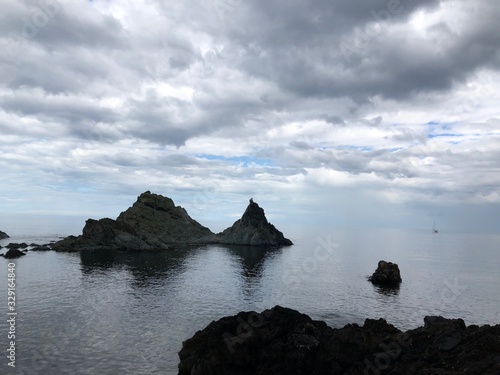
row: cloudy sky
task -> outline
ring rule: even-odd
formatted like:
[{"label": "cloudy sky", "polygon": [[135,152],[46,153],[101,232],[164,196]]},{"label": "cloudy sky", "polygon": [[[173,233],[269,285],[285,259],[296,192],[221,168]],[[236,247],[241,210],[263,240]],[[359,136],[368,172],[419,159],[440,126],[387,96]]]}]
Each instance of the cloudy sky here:
[{"label": "cloudy sky", "polygon": [[86,217],[115,217],[146,190],[169,196],[195,218],[216,232],[231,224],[253,196],[278,227],[293,223],[337,225],[370,225],[430,228],[434,219],[443,230],[500,231],[500,2],[489,0],[383,0],[309,0],[117,1],[107,0],[0,0],[0,166],[2,173],[0,188],[1,226],[13,213],[67,215]]}]

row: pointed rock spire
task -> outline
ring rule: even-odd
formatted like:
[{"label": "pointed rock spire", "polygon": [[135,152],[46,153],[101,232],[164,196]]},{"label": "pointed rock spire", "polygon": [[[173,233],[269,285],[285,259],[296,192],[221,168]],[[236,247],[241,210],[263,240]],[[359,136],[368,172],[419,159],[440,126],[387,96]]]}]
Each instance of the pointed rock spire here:
[{"label": "pointed rock spire", "polygon": [[218,235],[221,243],[231,244],[250,245],[288,246],[294,244],[289,239],[285,238],[282,232],[275,228],[272,224],[268,222],[263,209],[251,198],[247,207],[242,217],[231,226]]},{"label": "pointed rock spire", "polygon": [[0,240],[3,239],[11,238],[4,232],[0,231]]}]

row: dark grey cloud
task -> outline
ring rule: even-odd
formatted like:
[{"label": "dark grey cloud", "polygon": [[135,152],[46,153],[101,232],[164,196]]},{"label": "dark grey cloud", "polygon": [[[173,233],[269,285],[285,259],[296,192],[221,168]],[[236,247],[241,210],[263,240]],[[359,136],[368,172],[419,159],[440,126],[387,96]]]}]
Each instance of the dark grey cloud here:
[{"label": "dark grey cloud", "polygon": [[[287,198],[309,207],[309,202],[330,198],[335,190],[346,207],[359,201],[355,195],[362,191],[385,202],[423,202],[436,204],[500,202],[497,112],[500,52],[500,5],[492,1],[430,0],[300,1],[229,0],[177,2],[142,0],[135,2],[46,0],[0,1],[0,165],[6,179],[16,181],[16,194],[50,196],[59,202],[59,192],[106,192],[99,200],[148,189],[179,194],[187,201],[194,195],[220,197],[260,193],[276,202]],[[6,186],[0,189],[0,205],[3,196],[14,198]]]},{"label": "dark grey cloud", "polygon": [[[417,10],[432,9],[439,5],[438,1],[417,2],[401,1],[398,14],[388,14],[388,3],[384,1],[358,2],[337,2],[315,1],[300,4],[279,2],[266,3],[256,2],[239,24],[249,24],[250,28],[240,27],[233,24],[227,39],[231,44],[224,53],[243,69],[253,75],[273,81],[283,89],[300,96],[333,97],[351,96],[358,101],[365,101],[372,96],[379,95],[389,98],[405,99],[421,92],[450,90],[455,82],[463,82],[480,68],[498,68],[498,57],[500,28],[496,21],[500,13],[500,6],[491,2],[481,2],[476,12],[481,15],[481,22],[468,22],[460,34],[434,28],[434,32],[447,34],[445,43],[419,37],[413,31],[400,28]],[[343,50],[344,45],[350,46],[354,52],[346,54]],[[370,36],[365,33],[370,24],[379,24],[374,26]],[[366,41],[358,41],[360,33],[366,37]],[[242,6],[242,13],[247,11],[249,6]]]},{"label": "dark grey cloud", "polygon": [[124,48],[127,44],[127,34],[119,21],[113,17],[96,12],[91,3],[83,4],[78,8],[69,6],[65,1],[52,0],[26,1],[13,2],[2,1],[2,12],[0,16],[0,33],[5,37],[10,38],[9,42],[20,44],[20,52],[22,52],[23,45],[28,42],[39,44],[54,52],[61,48],[78,46],[86,48]]},{"label": "dark grey cloud", "polygon": [[68,122],[72,125],[77,125],[82,123],[97,122],[103,122],[107,123],[114,122],[117,118],[117,114],[109,109],[100,107],[91,101],[73,98],[44,96],[45,97],[39,97],[25,93],[20,95],[0,97],[0,106],[6,113],[13,113],[22,116],[32,116],[44,121],[57,121]]}]

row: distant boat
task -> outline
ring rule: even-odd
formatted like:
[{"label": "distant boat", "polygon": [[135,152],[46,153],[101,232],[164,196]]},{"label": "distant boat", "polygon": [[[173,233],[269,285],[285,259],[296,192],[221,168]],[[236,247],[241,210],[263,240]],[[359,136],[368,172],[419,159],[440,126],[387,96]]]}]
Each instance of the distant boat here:
[{"label": "distant boat", "polygon": [[432,230],[435,235],[436,233],[437,235],[438,231],[435,226],[435,220],[433,224],[433,229]]}]

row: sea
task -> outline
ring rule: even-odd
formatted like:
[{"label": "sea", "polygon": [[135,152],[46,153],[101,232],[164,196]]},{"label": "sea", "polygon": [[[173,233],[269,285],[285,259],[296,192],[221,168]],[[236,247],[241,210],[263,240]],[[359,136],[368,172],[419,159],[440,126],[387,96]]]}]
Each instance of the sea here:
[{"label": "sea", "polygon": [[[368,229],[291,226],[280,229],[295,243],[292,247],[268,248],[237,246],[201,246],[181,247],[161,253],[87,252],[76,253],[32,252],[17,260],[0,259],[0,322],[0,374],[101,374],[177,374],[178,354],[183,342],[214,320],[243,311],[260,311],[278,305],[293,308],[333,327],[341,327],[350,323],[363,324],[366,318],[383,318],[403,331],[423,325],[424,316],[433,315],[463,319],[467,325],[500,324],[500,235],[442,232],[435,234],[430,230]],[[386,290],[375,287],[366,278],[374,272],[380,259],[399,264],[403,282],[398,289]],[[18,230],[10,228],[12,238],[0,242],[3,247],[10,242],[47,243],[73,233],[54,233],[49,225],[40,227],[37,234],[29,234],[20,222]],[[8,306],[8,278],[15,273],[15,340],[7,338],[12,331]],[[15,341],[15,368],[9,365],[10,341]]]}]

